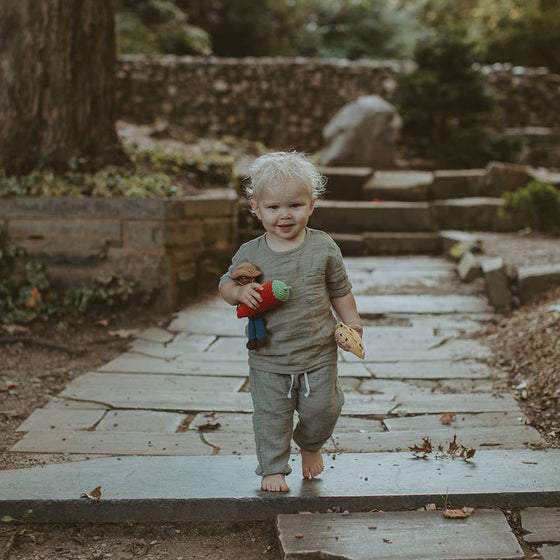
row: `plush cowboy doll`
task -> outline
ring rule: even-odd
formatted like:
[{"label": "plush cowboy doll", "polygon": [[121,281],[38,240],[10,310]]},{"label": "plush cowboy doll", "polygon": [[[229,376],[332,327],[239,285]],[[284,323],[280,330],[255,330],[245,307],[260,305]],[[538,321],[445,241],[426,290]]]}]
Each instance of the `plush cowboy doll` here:
[{"label": "plush cowboy doll", "polygon": [[[290,288],[284,282],[277,280],[267,282],[263,285],[263,289],[260,293],[263,300],[257,309],[253,309],[244,304],[239,305],[237,309],[237,314],[238,318],[248,317],[249,320],[247,333],[248,337],[247,348],[251,350],[265,346],[268,340],[264,320],[262,316],[263,312],[274,308],[286,301],[289,297],[289,292]],[[239,265],[234,271],[231,276],[238,284],[243,285],[253,282],[262,275],[261,271],[251,263],[246,262]]]}]

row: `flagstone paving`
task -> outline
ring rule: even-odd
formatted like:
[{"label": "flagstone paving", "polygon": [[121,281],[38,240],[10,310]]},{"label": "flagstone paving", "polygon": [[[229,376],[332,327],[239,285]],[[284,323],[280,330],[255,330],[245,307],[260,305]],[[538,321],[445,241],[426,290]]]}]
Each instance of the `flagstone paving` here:
[{"label": "flagstone paving", "polygon": [[[24,433],[11,452],[64,455],[70,463],[1,473],[6,482],[0,486],[0,515],[34,510],[35,520],[45,520],[56,512],[56,520],[117,520],[260,519],[306,509],[324,511],[329,507],[405,510],[447,496],[459,505],[517,507],[558,505],[560,497],[560,450],[535,451],[545,444],[536,430],[530,426],[505,383],[507,372],[492,368],[484,361],[491,355],[483,340],[470,336],[494,317],[485,297],[473,291],[473,295],[433,295],[434,288],[454,275],[454,264],[434,257],[346,258],[360,312],[364,318],[365,360],[340,352],[339,371],[346,400],[336,431],[326,446],[326,469],[321,479],[306,482],[290,476],[291,493],[273,496],[260,491],[256,475],[244,327],[232,308],[216,295],[178,312],[168,328],[153,327],[137,333],[125,353],[97,369],[79,376],[48,404],[34,412],[19,428]],[[440,512],[407,512],[337,515],[328,531],[322,519],[311,515],[279,519],[284,558],[302,558],[317,545],[307,535],[315,534],[314,522],[323,528],[317,535],[325,557],[364,558],[520,558],[524,557],[501,511],[482,511],[463,521],[442,520]],[[531,531],[545,558],[557,554],[558,509],[527,509],[522,512],[523,529]],[[457,444],[476,449],[473,460],[452,459],[444,454],[455,437]],[[104,499],[92,509],[78,497],[101,483],[104,489]],[[420,444],[429,437],[434,451],[425,459],[416,458],[407,448]],[[306,521],[304,538],[294,538],[293,528]],[[368,552],[364,557],[351,548],[352,541]],[[416,286],[418,293],[394,294]],[[299,458],[292,456],[296,473]]]}]

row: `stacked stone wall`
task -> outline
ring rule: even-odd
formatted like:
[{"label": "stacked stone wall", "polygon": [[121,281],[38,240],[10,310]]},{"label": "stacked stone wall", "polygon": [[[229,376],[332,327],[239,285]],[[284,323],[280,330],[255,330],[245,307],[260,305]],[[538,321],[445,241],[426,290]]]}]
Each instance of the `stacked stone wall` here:
[{"label": "stacked stone wall", "polygon": [[[118,68],[118,113],[120,118],[145,123],[160,119],[179,124],[195,136],[212,136],[231,135],[262,141],[268,146],[278,148],[292,148],[313,151],[322,147],[322,128],[342,106],[362,95],[377,94],[389,100],[399,73],[410,71],[413,67],[411,62],[327,60],[300,58],[232,58],[164,56],[156,57],[130,55],[120,58]],[[504,63],[479,68],[496,92],[504,109],[505,128],[543,127],[560,129],[560,77],[542,68],[535,69],[515,67]]]},{"label": "stacked stone wall", "polygon": [[26,250],[30,257],[47,265],[48,274],[57,286],[67,287],[87,284],[98,274],[118,273],[125,277],[138,280],[145,288],[156,288],[159,294],[157,304],[162,309],[174,311],[202,292],[216,289],[218,278],[228,265],[236,248],[238,200],[234,192],[216,189],[203,195],[177,199],[94,199],[80,198],[14,197],[3,199],[0,208],[0,223],[9,240]]}]

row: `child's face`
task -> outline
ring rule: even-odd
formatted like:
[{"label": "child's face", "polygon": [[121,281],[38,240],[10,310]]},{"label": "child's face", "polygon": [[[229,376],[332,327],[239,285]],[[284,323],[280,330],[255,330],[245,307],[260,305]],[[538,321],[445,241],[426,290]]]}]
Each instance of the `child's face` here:
[{"label": "child's face", "polygon": [[256,199],[251,200],[251,206],[268,234],[272,237],[272,241],[285,246],[298,246],[305,237],[305,228],[313,211],[316,199],[310,195],[306,188],[298,182],[289,182],[279,187],[266,187],[261,190]]}]

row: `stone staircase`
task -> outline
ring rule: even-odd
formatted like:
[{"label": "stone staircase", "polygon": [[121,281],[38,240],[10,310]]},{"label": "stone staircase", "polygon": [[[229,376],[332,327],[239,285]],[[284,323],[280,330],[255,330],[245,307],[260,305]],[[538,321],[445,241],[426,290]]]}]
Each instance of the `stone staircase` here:
[{"label": "stone staircase", "polygon": [[513,231],[519,226],[498,214],[503,189],[525,183],[528,177],[525,171],[506,164],[492,164],[486,169],[444,170],[429,172],[416,170],[374,171],[368,168],[321,168],[322,173],[328,178],[326,199],[319,201],[310,222],[311,226],[329,232],[341,247],[345,255],[436,254],[442,252],[442,242],[438,232],[442,230],[487,231]]}]

